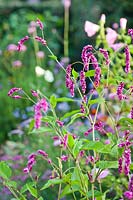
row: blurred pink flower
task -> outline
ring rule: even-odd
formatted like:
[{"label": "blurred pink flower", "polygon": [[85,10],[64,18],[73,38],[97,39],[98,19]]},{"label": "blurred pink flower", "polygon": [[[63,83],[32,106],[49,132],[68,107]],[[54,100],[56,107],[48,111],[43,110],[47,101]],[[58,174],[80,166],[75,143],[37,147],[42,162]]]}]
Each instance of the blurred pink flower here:
[{"label": "blurred pink flower", "polygon": [[36,31],[36,27],[33,26],[28,28],[28,33],[31,34],[35,33]]},{"label": "blurred pink flower", "polygon": [[112,27],[115,29],[118,29],[119,26],[118,23],[113,23]]},{"label": "blurred pink flower", "polygon": [[42,59],[42,57],[43,59],[45,55],[43,51],[38,51],[36,54],[38,58]]},{"label": "blurred pink flower", "polygon": [[64,6],[65,7],[69,8],[71,5],[71,0],[64,0],[62,1]]},{"label": "blurred pink flower", "polygon": [[85,21],[84,29],[88,36],[89,37],[91,37],[96,34],[96,33],[99,29],[99,25],[93,23],[89,21]]},{"label": "blurred pink flower", "polygon": [[121,48],[125,46],[125,44],[123,43],[116,43],[109,46],[115,51],[117,51]]},{"label": "blurred pink flower", "polygon": [[107,28],[107,32],[106,39],[109,46],[111,46],[113,43],[114,45],[114,43],[116,40],[118,35],[116,31],[110,28]]},{"label": "blurred pink flower", "polygon": [[15,60],[17,61],[12,62],[13,67],[21,67],[22,66],[22,62],[19,60]]},{"label": "blurred pink flower", "polygon": [[125,18],[120,18],[120,25],[121,29],[124,29],[125,31],[127,23],[127,19]]},{"label": "blurred pink flower", "polygon": [[9,44],[7,47],[7,50],[10,51],[17,51],[17,45],[13,44]]},{"label": "blurred pink flower", "polygon": [[27,49],[26,45],[22,45],[20,50],[21,52],[25,52]]}]

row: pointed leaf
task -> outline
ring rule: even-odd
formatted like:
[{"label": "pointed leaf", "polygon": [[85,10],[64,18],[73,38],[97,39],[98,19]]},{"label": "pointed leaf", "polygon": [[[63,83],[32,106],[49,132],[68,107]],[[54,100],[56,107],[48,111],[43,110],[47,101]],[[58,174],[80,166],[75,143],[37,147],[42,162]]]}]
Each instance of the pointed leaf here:
[{"label": "pointed leaf", "polygon": [[52,179],[48,180],[48,182],[40,189],[42,190],[46,190],[44,189],[51,187],[49,186],[54,185],[62,183],[64,181],[62,179],[56,178],[57,179]]},{"label": "pointed leaf", "polygon": [[0,164],[0,177],[2,177],[4,179],[9,179],[11,177],[12,173],[11,169],[10,168],[6,163],[7,162],[1,161]]}]

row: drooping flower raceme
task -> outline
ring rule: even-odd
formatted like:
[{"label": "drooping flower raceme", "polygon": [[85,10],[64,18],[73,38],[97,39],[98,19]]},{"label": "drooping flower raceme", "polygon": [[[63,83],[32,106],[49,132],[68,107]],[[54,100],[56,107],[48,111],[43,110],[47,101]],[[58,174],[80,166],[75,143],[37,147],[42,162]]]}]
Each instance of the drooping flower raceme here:
[{"label": "drooping flower raceme", "polygon": [[22,45],[23,45],[25,41],[29,40],[29,36],[25,36],[25,37],[21,39],[18,43],[17,50],[20,51],[21,51]]},{"label": "drooping flower raceme", "polygon": [[73,98],[74,94],[74,90],[75,86],[73,81],[71,77],[71,73],[72,69],[71,65],[69,64],[66,69],[66,87],[69,88],[70,92]]},{"label": "drooping flower raceme", "polygon": [[39,101],[37,103],[34,107],[34,111],[35,113],[34,117],[35,121],[35,127],[36,129],[40,128],[41,125],[42,111],[47,112],[48,108],[48,104],[45,98],[44,98]]},{"label": "drooping flower raceme", "polygon": [[9,96],[15,99],[18,99],[23,98],[19,95],[15,95],[13,94],[22,90],[22,88],[15,88],[17,87],[10,89],[8,93],[8,97]]},{"label": "drooping flower raceme", "polygon": [[130,72],[130,56],[131,58],[129,48],[126,44],[125,50],[126,62],[125,72],[128,73]]},{"label": "drooping flower raceme", "polygon": [[36,23],[38,24],[41,30],[43,30],[44,27],[42,21],[41,23],[40,19],[37,19]]},{"label": "drooping flower raceme", "polygon": [[107,50],[100,48],[99,50],[101,54],[103,54],[104,57],[106,61],[106,63],[105,63],[108,67],[110,63],[108,52]]},{"label": "drooping flower raceme", "polygon": [[133,42],[133,29],[128,29],[128,35],[130,35],[132,39]]}]

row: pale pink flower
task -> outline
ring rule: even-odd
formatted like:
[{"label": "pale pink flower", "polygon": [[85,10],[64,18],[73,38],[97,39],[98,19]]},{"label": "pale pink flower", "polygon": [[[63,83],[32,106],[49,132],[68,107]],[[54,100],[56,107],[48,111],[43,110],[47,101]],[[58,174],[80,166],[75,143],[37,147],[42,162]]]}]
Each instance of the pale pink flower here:
[{"label": "pale pink flower", "polygon": [[116,40],[118,36],[117,32],[114,30],[110,28],[107,28],[107,32],[106,39],[109,46],[113,44],[114,44],[114,43]]},{"label": "pale pink flower", "polygon": [[96,34],[96,33],[99,29],[100,28],[99,25],[93,23],[89,21],[85,21],[84,29],[88,36],[89,37],[91,37]]},{"label": "pale pink flower", "polygon": [[7,50],[13,52],[13,51],[17,51],[17,45],[13,44],[9,44],[7,47]]},{"label": "pale pink flower", "polygon": [[64,7],[69,8],[71,5],[71,0],[64,0],[62,1],[64,6]]},{"label": "pale pink flower", "polygon": [[119,49],[124,47],[126,45],[123,43],[114,43],[116,44],[111,44],[110,47],[115,51],[119,51]]},{"label": "pale pink flower", "polygon": [[121,29],[124,29],[125,31],[127,23],[127,19],[125,18],[120,18],[120,25]]},{"label": "pale pink flower", "polygon": [[13,67],[21,67],[22,66],[22,62],[19,60],[15,60],[17,61],[12,62]]},{"label": "pale pink flower", "polygon": [[36,54],[38,58],[43,59],[45,55],[43,51],[38,51]]},{"label": "pale pink flower", "polygon": [[100,19],[104,24],[106,20],[106,18],[105,14],[102,14]]}]

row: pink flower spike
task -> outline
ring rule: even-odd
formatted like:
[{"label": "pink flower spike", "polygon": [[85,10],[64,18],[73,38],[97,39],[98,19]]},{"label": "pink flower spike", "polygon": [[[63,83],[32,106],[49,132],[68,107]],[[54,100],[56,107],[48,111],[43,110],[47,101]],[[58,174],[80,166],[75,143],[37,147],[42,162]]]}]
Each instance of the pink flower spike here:
[{"label": "pink flower spike", "polygon": [[125,49],[126,63],[125,72],[128,73],[130,72],[130,59],[131,55],[130,57],[130,51],[128,46],[126,46]]},{"label": "pink flower spike", "polygon": [[130,111],[131,115],[131,119],[133,119],[133,106],[131,109],[131,113]]},{"label": "pink flower spike", "polygon": [[[18,92],[22,90],[22,88],[17,88],[16,87],[9,90],[9,92],[8,92],[8,96],[13,97],[13,95],[15,92]],[[19,97],[16,97],[16,98],[19,98]],[[16,96],[17,96],[17,95]],[[19,96],[19,95],[18,95]],[[15,97],[14,97],[15,98]],[[21,98],[21,97],[20,97]]]},{"label": "pink flower spike", "polygon": [[41,23],[40,19],[37,19],[36,23],[38,24],[41,30],[43,30],[44,27],[42,21]]},{"label": "pink flower spike", "polygon": [[41,44],[45,46],[47,43],[45,42],[47,41],[42,38],[38,36],[36,36],[35,39],[36,40],[41,43]]},{"label": "pink flower spike", "polygon": [[63,139],[63,143],[64,149],[66,149],[68,141],[68,134],[66,134]]},{"label": "pink flower spike", "polygon": [[10,96],[15,99],[18,99],[23,98],[19,95],[13,95],[15,96]]},{"label": "pink flower spike", "polygon": [[85,32],[86,32],[88,37],[91,37],[96,34],[96,33],[99,29],[100,28],[99,25],[93,23],[89,21],[86,21],[84,27]]},{"label": "pink flower spike", "polygon": [[133,198],[133,192],[129,191],[124,192],[124,196],[129,200],[132,200]]},{"label": "pink flower spike", "polygon": [[39,103],[41,107],[41,110],[42,108],[44,112],[47,112],[48,108],[48,104],[45,98],[44,98],[42,99],[41,99]]},{"label": "pink flower spike", "polygon": [[27,166],[26,168],[23,169],[23,172],[27,174],[28,172],[29,174],[29,170]]},{"label": "pink flower spike", "polygon": [[128,35],[130,35],[133,41],[133,29],[128,29]]},{"label": "pink flower spike", "polygon": [[65,123],[59,120],[56,120],[56,124],[57,123],[59,127],[62,127],[64,124]]},{"label": "pink flower spike", "polygon": [[68,156],[66,155],[62,155],[61,158],[62,161],[66,162],[68,160]]},{"label": "pink flower spike", "polygon": [[109,66],[110,62],[108,52],[107,50],[100,48],[99,50],[101,54],[103,54],[104,57],[106,61],[106,65]]},{"label": "pink flower spike", "polygon": [[38,93],[36,91],[32,90],[31,91],[31,92],[34,97],[38,97]]},{"label": "pink flower spike", "polygon": [[18,43],[17,50],[20,51],[23,44],[23,43],[29,39],[29,36],[25,36],[25,37],[21,39]]},{"label": "pink flower spike", "polygon": [[45,157],[48,157],[48,155],[45,151],[41,150],[38,150],[37,153]]}]

